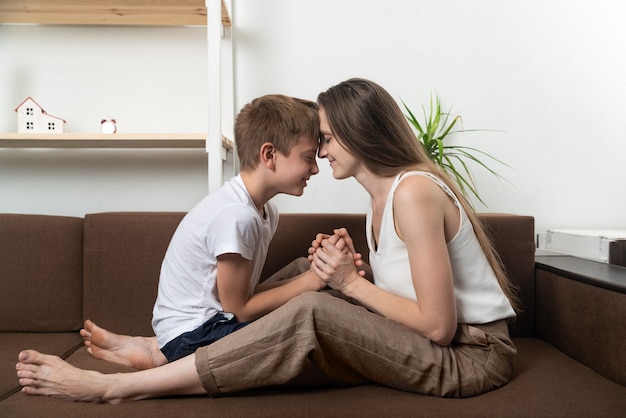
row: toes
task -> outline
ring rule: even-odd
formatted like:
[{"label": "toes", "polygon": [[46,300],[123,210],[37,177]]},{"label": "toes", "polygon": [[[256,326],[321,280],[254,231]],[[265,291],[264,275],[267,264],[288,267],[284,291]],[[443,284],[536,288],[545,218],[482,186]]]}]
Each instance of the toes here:
[{"label": "toes", "polygon": [[28,377],[20,377],[18,380],[19,384],[22,386],[34,386],[36,380]]},{"label": "toes", "polygon": [[33,350],[23,350],[18,354],[18,358],[20,362],[27,363],[35,363],[37,362],[39,357],[40,357],[40,353],[37,352]]},{"label": "toes", "polygon": [[90,320],[86,320],[84,323],[84,329],[88,332],[92,333],[95,326],[95,324],[94,322]]},{"label": "toes", "polygon": [[48,393],[45,388],[38,387],[37,385],[33,383],[34,384],[25,384],[27,385],[22,384],[23,388],[22,386],[21,392],[30,395],[47,395]]},{"label": "toes", "polygon": [[16,373],[18,381],[21,386],[36,386],[37,380],[36,367],[28,365],[29,364],[18,363],[16,367],[17,370]]},{"label": "toes", "polygon": [[20,362],[25,361],[26,361],[28,356],[28,352],[26,351],[21,351],[18,355],[18,359]]},{"label": "toes", "polygon": [[23,393],[28,394],[36,394],[36,392],[34,388],[30,386],[23,384],[20,380],[20,385],[22,385],[23,386],[21,390]]},{"label": "toes", "polygon": [[26,372],[30,372],[32,373],[36,371],[37,367],[38,366],[26,363],[21,362],[16,364],[16,368],[18,375],[18,376],[22,376]]},{"label": "toes", "polygon": [[35,371],[42,367],[48,366],[57,367],[62,366],[65,362],[56,356],[44,354],[38,352],[34,350],[25,350],[20,352],[18,356],[19,361],[16,368],[21,369],[25,369]]}]

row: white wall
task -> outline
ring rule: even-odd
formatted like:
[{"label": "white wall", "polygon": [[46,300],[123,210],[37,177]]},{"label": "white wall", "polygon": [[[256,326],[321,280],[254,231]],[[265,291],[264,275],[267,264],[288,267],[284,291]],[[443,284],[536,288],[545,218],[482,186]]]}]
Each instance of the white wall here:
[{"label": "white wall", "polygon": [[[207,132],[207,71],[206,30],[202,28],[156,27],[112,27],[0,25],[0,78],[3,82],[0,97],[0,132],[17,132],[17,114],[14,110],[26,96],[32,96],[48,113],[66,120],[65,132],[100,132],[100,119],[107,117],[116,118],[119,133],[194,133]],[[204,150],[150,150],[0,149],[0,212],[57,214],[81,216],[86,213],[114,210],[187,210],[206,195],[208,188],[206,155]]]},{"label": "white wall", "polygon": [[[457,142],[484,150],[513,166],[496,168],[509,182],[501,182],[480,169],[474,170],[481,195],[489,207],[476,204],[479,211],[509,212],[536,216],[537,232],[549,228],[626,228],[623,205],[626,180],[626,144],[622,119],[626,106],[626,28],[620,22],[624,7],[618,1],[603,1],[395,0],[294,1],[290,0],[234,0],[236,108],[259,95],[277,92],[314,99],[321,90],[355,75],[372,79],[415,108],[426,102],[431,91],[437,91],[445,105],[462,115],[465,129],[489,128],[503,131],[460,136]],[[116,116],[124,132],[200,132],[205,127],[205,37],[201,28],[97,28],[14,26],[0,26],[0,79],[5,81],[0,98],[0,131],[15,131],[15,107],[30,94],[51,114],[68,119],[67,131],[94,132],[101,116]],[[0,212],[82,214],[99,210],[188,210],[206,190],[206,161],[201,151],[165,152],[53,150],[0,150]],[[353,180],[335,181],[325,161],[320,161],[321,173],[310,182],[303,198],[283,197],[275,199],[283,212],[364,212],[368,197]]]}]

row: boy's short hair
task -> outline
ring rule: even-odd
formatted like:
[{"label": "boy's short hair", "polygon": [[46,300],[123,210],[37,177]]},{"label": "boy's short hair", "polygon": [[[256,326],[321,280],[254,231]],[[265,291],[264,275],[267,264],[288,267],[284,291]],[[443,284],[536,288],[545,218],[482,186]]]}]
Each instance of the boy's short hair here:
[{"label": "boy's short hair", "polygon": [[308,137],[319,138],[319,116],[315,102],[282,95],[266,95],[255,99],[244,106],[235,119],[234,133],[240,164],[241,171],[248,171],[256,168],[259,162],[259,150],[261,145],[266,142],[271,142],[277,151],[287,156],[302,137]]}]

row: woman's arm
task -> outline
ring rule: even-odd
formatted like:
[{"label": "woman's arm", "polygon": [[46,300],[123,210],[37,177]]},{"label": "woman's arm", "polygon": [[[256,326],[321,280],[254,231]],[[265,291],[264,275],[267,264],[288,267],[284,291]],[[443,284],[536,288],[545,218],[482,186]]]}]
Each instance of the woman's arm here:
[{"label": "woman's arm", "polygon": [[418,301],[407,299],[390,293],[372,284],[356,273],[356,268],[350,258],[327,241],[322,241],[321,249],[314,254],[313,270],[332,287],[359,301],[369,308],[414,330],[440,345],[448,345],[454,336],[456,329],[456,311],[451,268],[446,243],[445,222],[451,223],[449,205],[454,205],[437,186],[429,180],[415,177],[411,177],[404,180],[395,192],[394,209],[396,230],[407,246],[409,257],[412,282],[418,297]]},{"label": "woman's arm", "polygon": [[457,326],[457,316],[451,264],[446,242],[452,239],[458,230],[460,221],[459,210],[440,187],[427,178],[415,176],[404,179],[397,188],[394,197],[394,215],[398,236],[405,242],[409,256],[412,282],[417,296],[417,302],[411,301],[415,306],[412,311],[416,314],[406,319],[407,324],[440,345],[448,345],[453,339]]}]

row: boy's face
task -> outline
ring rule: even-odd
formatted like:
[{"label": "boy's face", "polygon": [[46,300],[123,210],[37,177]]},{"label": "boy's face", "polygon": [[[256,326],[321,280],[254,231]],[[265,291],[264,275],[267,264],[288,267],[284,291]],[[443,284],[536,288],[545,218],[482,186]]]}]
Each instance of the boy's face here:
[{"label": "boy's face", "polygon": [[281,153],[277,153],[278,158],[276,168],[279,175],[280,183],[280,193],[283,193],[298,196],[302,195],[309,179],[313,175],[317,174],[319,170],[316,159],[318,148],[318,139],[313,137],[302,137],[291,150],[288,157]]}]

